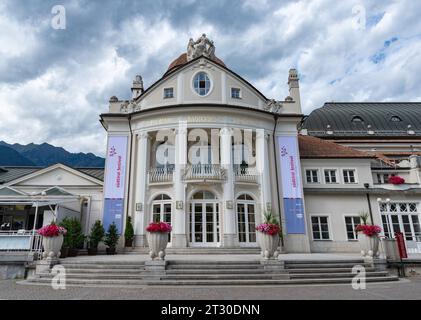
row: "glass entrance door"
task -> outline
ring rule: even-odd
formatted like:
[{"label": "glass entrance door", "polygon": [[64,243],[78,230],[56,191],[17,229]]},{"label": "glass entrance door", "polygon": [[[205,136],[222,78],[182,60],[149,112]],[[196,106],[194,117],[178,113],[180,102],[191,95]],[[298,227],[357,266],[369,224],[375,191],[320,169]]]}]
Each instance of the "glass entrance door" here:
[{"label": "glass entrance door", "polygon": [[190,212],[189,216],[190,220],[190,241],[191,245],[204,246],[216,246],[220,241],[219,218],[219,204],[215,202],[191,202],[190,205]]}]

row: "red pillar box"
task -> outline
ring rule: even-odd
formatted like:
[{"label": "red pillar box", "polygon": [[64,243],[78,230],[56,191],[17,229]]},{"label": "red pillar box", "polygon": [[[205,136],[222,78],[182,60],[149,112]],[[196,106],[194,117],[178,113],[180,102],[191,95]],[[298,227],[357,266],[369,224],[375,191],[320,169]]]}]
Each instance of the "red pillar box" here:
[{"label": "red pillar box", "polygon": [[395,232],[395,240],[396,238],[399,254],[401,259],[406,258],[408,258],[407,251],[406,247],[405,242],[404,236],[402,232]]}]

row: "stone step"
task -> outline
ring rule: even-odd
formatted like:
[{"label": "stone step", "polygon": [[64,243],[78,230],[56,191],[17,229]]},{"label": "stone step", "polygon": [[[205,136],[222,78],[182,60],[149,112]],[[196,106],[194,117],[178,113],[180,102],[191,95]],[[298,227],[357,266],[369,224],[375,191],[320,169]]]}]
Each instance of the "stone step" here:
[{"label": "stone step", "polygon": [[110,264],[85,264],[79,263],[73,264],[67,263],[65,264],[61,264],[63,267],[71,269],[123,269],[121,270],[126,269],[132,270],[134,269],[139,270],[143,270],[144,269],[144,265],[139,265],[141,264],[135,265],[126,265],[120,264],[122,265]]},{"label": "stone step", "polygon": [[235,270],[244,269],[263,269],[263,265],[257,264],[232,264],[228,265],[222,264],[207,265],[189,264],[169,264],[168,267],[169,270],[180,269],[188,270],[193,269],[200,269],[206,271],[206,270],[223,269],[231,269]]},{"label": "stone step", "polygon": [[[197,248],[190,247],[186,248],[166,248],[166,255],[172,254],[195,255],[205,255],[214,254],[221,255],[225,254],[226,255],[233,254],[237,255],[238,254],[243,254],[254,255],[252,254],[260,255],[262,249],[256,248]],[[124,248],[124,254],[148,254],[150,249],[143,247],[137,247],[133,248]]]},{"label": "stone step", "polygon": [[122,260],[92,260],[78,259],[80,260],[74,259],[70,260],[68,259],[60,259],[60,263],[64,265],[67,264],[74,264],[93,265],[118,265],[116,266],[125,265],[130,265],[135,266],[144,265],[144,261],[140,260],[140,261],[129,261],[122,258]]},{"label": "stone step", "polygon": [[285,260],[285,264],[314,264],[312,265],[321,264],[327,264],[325,263],[332,264],[341,264],[345,263],[358,264],[363,264],[365,260],[361,259],[342,259],[332,260],[328,259],[330,260]]},{"label": "stone step", "polygon": [[[297,268],[289,269],[284,269],[291,274],[310,273],[350,273],[352,272],[352,268],[318,268],[314,267],[316,268],[307,268],[301,269]],[[375,270],[375,268],[371,267],[367,267],[365,268],[366,272],[376,271]]]},{"label": "stone step", "polygon": [[205,265],[203,266],[212,265],[261,265],[260,260],[254,260],[256,261],[250,260],[227,260],[229,261],[221,260],[216,261],[214,260],[170,260],[169,262],[168,260],[168,265]]},{"label": "stone step", "polygon": [[[238,285],[268,285],[272,286],[281,285],[313,284],[351,284],[352,279],[348,278],[332,278],[328,279],[320,278],[313,278],[311,279],[259,279],[237,280],[171,280],[151,281],[147,281],[147,285],[170,286],[180,286],[184,285],[189,286],[222,286],[227,285],[231,286]],[[399,280],[398,277],[392,276],[383,276],[381,277],[372,277],[366,278],[366,282],[378,282],[395,281]]]},{"label": "stone step", "polygon": [[289,279],[288,273],[279,273],[247,274],[243,274],[239,273],[235,274],[231,273],[227,274],[208,274],[202,273],[204,274],[180,274],[174,275],[168,274],[161,277],[161,280],[181,280],[179,281],[188,280],[218,280],[241,279],[258,279],[256,280],[263,279],[261,280],[268,279]]},{"label": "stone step", "polygon": [[[236,279],[220,280],[216,279],[208,280],[138,280],[116,279],[83,279],[69,278],[65,283],[69,285],[88,285],[111,286],[120,287],[143,286],[147,285],[156,286],[179,286],[183,285],[190,286],[235,286],[250,285],[248,286],[265,285],[273,286],[280,285],[311,284],[350,284],[352,280],[349,278],[335,278],[325,279],[321,278],[309,279],[293,279],[289,280],[279,279]],[[34,278],[19,282],[22,284],[40,284],[51,285],[51,279],[47,278]],[[381,277],[368,277],[365,282],[376,282],[397,281],[400,279],[395,276],[383,276]]]},{"label": "stone step", "polygon": [[[291,274],[289,275],[291,279],[305,279],[324,278],[352,278],[356,276],[356,274],[350,273],[306,273],[302,274]],[[365,276],[368,277],[382,277],[387,276],[390,274],[388,272],[384,271],[379,271],[377,272],[366,272]]]},{"label": "stone step", "polygon": [[358,263],[357,264],[353,263],[328,263],[310,264],[298,263],[300,264],[292,263],[288,263],[284,265],[286,269],[291,269],[298,268],[302,269],[307,268],[351,268],[355,266],[356,265],[360,265],[366,267],[371,267],[371,265],[370,264]]},{"label": "stone step", "polygon": [[167,275],[186,274],[239,274],[263,274],[267,272],[267,271],[262,268],[263,269],[250,269],[252,270],[244,269],[239,270],[235,269],[236,270],[228,269],[205,269],[207,270],[199,269],[170,269],[166,270]]},{"label": "stone step", "polygon": [[[137,275],[133,274],[129,274],[97,273],[93,274],[79,273],[66,273],[66,280],[71,279],[117,279],[115,280],[122,279],[131,279],[140,280],[144,279],[145,275],[144,273],[138,273]],[[52,278],[56,275],[54,275],[50,273],[41,273],[37,275],[42,278]]]},{"label": "stone step", "polygon": [[75,273],[81,273],[81,272],[90,274],[95,273],[105,273],[110,274],[108,273],[117,274],[139,274],[143,272],[144,272],[144,268],[130,269],[110,269],[102,268],[98,269],[76,268],[65,268],[66,274]]}]

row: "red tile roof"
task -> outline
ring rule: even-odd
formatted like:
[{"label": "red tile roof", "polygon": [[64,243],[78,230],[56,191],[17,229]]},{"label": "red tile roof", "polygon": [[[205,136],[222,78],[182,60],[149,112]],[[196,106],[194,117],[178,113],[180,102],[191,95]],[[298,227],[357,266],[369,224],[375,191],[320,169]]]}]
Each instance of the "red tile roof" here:
[{"label": "red tile roof", "polygon": [[376,158],[376,156],[368,153],[356,150],[352,148],[340,145],[333,142],[328,141],[318,138],[310,136],[299,135],[298,138],[300,154],[300,158]]},{"label": "red tile roof", "polygon": [[[178,58],[171,62],[171,63],[168,68],[167,73],[171,70],[177,67],[179,67],[187,63],[187,55],[186,53],[182,53]],[[223,61],[216,57],[212,59],[215,62],[225,67],[227,67],[226,66]]]}]

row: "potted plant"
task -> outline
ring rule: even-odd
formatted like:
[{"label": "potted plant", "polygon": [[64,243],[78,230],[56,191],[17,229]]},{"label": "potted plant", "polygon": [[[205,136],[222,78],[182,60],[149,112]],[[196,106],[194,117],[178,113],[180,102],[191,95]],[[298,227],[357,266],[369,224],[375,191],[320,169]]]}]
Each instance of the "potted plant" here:
[{"label": "potted plant", "polygon": [[172,228],[170,224],[163,222],[151,222],[146,229],[147,231],[147,237],[148,245],[150,250],[149,255],[153,261],[156,257],[160,260],[165,260],[165,250],[167,246],[168,242],[168,234],[171,232]]},{"label": "potted plant", "polygon": [[264,216],[264,222],[256,227],[257,234],[257,238],[261,248],[261,253],[264,259],[269,259],[274,258],[276,259],[279,253],[277,250],[279,245],[281,230],[279,223],[275,216],[269,210]]},{"label": "potted plant", "polygon": [[90,233],[88,237],[88,255],[97,255],[98,248],[98,244],[104,239],[105,231],[103,226],[100,220],[96,220],[94,224],[91,229]]},{"label": "potted plant", "polygon": [[379,235],[381,231],[381,227],[371,224],[372,225],[367,224],[367,219],[363,219],[361,215],[360,217],[363,223],[356,226],[355,230],[358,234],[358,239],[360,243],[361,247],[361,253],[363,257],[368,256],[373,257],[377,257],[379,254]]},{"label": "potted plant", "polygon": [[60,256],[60,250],[62,246],[63,242],[63,237],[66,233],[68,231],[64,228],[55,224],[54,220],[50,224],[43,227],[36,232],[42,236],[42,243],[44,251],[43,252],[43,258],[45,259],[49,258],[54,259],[54,258],[58,259]]},{"label": "potted plant", "polygon": [[109,225],[105,238],[104,243],[107,245],[106,252],[109,256],[115,254],[116,250],[116,246],[118,242],[119,238],[118,230],[117,227],[114,222],[113,223]]},{"label": "potted plant", "polygon": [[388,178],[388,182],[392,184],[397,185],[403,184],[405,183],[405,179],[399,176],[393,175],[392,175]]},{"label": "potted plant", "polygon": [[124,234],[125,240],[125,247],[132,247],[133,243],[134,235],[134,231],[133,226],[131,222],[131,218],[132,217],[128,216],[126,222],[126,226]]},{"label": "potted plant", "polygon": [[80,247],[80,244],[84,242],[85,238],[82,231],[82,227],[80,221],[76,218],[69,218],[67,217],[63,219],[62,224],[67,230],[66,241],[66,245],[68,245],[68,257],[73,257],[77,256],[78,252],[78,247]]}]

